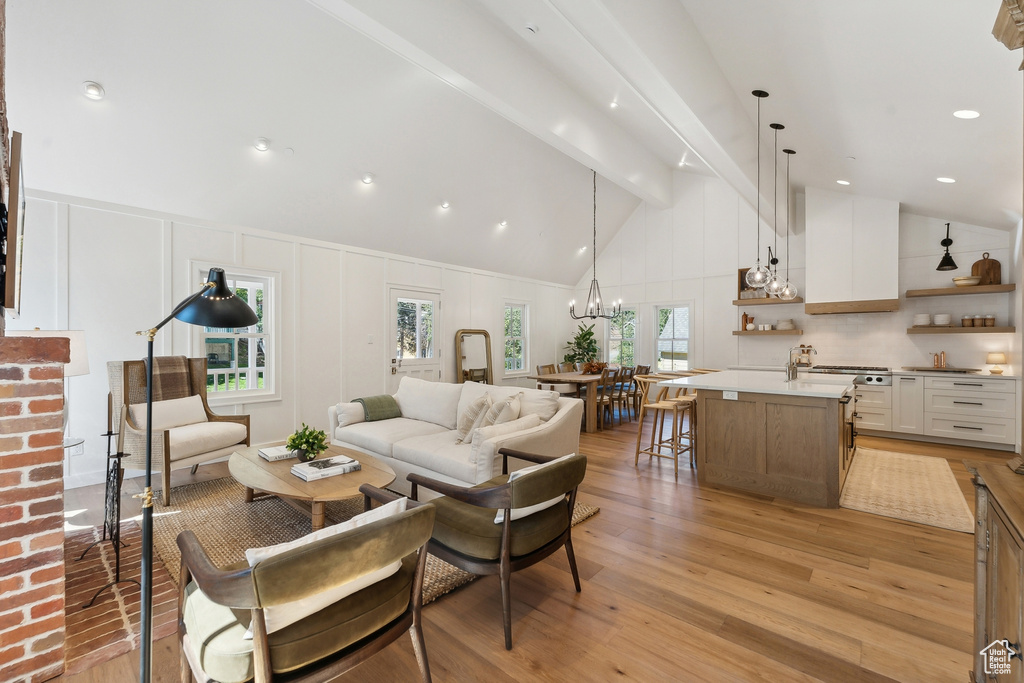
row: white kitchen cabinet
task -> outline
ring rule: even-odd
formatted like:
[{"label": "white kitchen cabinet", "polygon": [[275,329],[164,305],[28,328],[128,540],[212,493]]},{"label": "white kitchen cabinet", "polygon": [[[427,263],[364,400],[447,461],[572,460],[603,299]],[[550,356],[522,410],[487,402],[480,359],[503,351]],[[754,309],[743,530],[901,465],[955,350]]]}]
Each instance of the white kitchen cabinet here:
[{"label": "white kitchen cabinet", "polygon": [[906,375],[894,375],[892,389],[892,431],[905,433],[924,434],[924,378],[920,376]]},{"label": "white kitchen cabinet", "polygon": [[924,377],[924,435],[1006,444],[1014,444],[1016,440],[1017,411],[1015,382],[1004,379],[972,377]]},{"label": "white kitchen cabinet", "polygon": [[806,286],[804,296],[806,304],[863,301],[898,300],[899,202],[807,187],[805,196],[806,220]]},{"label": "white kitchen cabinet", "polygon": [[892,427],[891,392],[892,387],[886,386],[876,386],[856,385],[855,425],[859,429],[864,429],[880,431],[891,431]]}]

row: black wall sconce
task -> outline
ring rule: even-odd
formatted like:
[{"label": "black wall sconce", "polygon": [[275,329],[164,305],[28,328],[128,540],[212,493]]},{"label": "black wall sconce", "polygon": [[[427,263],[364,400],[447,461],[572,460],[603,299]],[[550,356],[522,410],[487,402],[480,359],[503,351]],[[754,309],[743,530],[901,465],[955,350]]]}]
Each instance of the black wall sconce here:
[{"label": "black wall sconce", "polygon": [[940,242],[940,245],[944,247],[945,251],[936,270],[941,271],[945,271],[956,270],[958,267],[949,252],[949,246],[951,246],[953,242],[949,236],[950,223],[946,222],[946,226],[947,230],[945,239]]}]

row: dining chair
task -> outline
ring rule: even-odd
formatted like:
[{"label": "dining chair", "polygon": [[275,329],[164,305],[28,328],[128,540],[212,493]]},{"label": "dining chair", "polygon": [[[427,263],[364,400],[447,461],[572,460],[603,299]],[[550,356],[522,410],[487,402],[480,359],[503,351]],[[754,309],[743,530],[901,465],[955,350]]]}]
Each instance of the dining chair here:
[{"label": "dining chair", "polygon": [[619,412],[619,420],[621,425],[623,412],[624,412],[627,420],[632,421],[633,416],[631,410],[635,396],[635,385],[633,380],[635,372],[635,368],[631,367],[620,368],[619,375],[617,379],[617,393],[615,399]]},{"label": "dining chair", "polygon": [[619,371],[616,369],[606,367],[602,372],[601,380],[595,390],[598,392],[595,397],[596,398],[598,414],[598,429],[604,429],[604,417],[606,410],[608,413],[608,419],[611,424],[614,420],[614,410],[615,402],[616,384]]},{"label": "dining chair", "polygon": [[[578,392],[577,386],[573,384],[545,382],[541,380],[537,380],[537,389],[551,391],[555,391],[562,396],[576,396]],[[549,375],[556,374],[558,371],[555,364],[536,365],[537,375]]]}]

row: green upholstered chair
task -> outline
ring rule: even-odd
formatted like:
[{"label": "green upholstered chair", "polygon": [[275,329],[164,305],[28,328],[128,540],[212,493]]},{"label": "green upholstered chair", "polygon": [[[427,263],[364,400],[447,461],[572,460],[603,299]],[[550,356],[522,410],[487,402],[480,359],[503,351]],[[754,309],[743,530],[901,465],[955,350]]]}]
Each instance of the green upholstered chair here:
[{"label": "green upholstered chair", "polygon": [[[429,546],[431,553],[464,570],[479,575],[498,574],[501,586],[505,648],[512,648],[510,581],[511,574],[539,562],[564,546],[577,592],[581,590],[571,539],[571,522],[578,487],[585,475],[587,460],[584,455],[574,455],[537,471],[510,479],[508,473],[508,458],[512,457],[536,463],[551,462],[555,457],[502,449],[504,474],[472,487],[464,487],[428,478],[414,473],[406,477],[412,484],[412,498],[417,498],[418,487],[425,487],[445,495],[430,501],[437,507],[434,530]],[[518,519],[510,511],[548,502],[556,498],[555,504]],[[503,510],[503,521],[496,524],[496,514]]]},{"label": "green upholstered chair", "polygon": [[[244,563],[225,568],[215,568],[192,531],[182,531],[177,540],[182,559],[179,598],[179,632],[182,680],[233,682],[327,681],[349,670],[406,633],[410,634],[423,681],[431,681],[421,625],[422,588],[427,550],[435,513],[433,504],[411,502],[404,512],[357,527],[260,561],[251,568]],[[294,623],[267,635],[264,608],[291,603],[396,563],[401,562],[398,571]],[[370,508],[370,499],[390,500],[384,491],[365,484],[361,489]]]}]

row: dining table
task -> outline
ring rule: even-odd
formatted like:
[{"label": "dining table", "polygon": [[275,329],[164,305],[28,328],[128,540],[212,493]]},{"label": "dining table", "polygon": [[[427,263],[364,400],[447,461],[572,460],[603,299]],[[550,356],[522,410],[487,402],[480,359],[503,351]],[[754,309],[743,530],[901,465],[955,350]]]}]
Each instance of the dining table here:
[{"label": "dining table", "polygon": [[593,374],[585,374],[581,372],[561,372],[552,374],[532,375],[527,378],[547,384],[574,384],[580,389],[589,387],[584,396],[585,404],[585,430],[589,433],[597,432],[597,388],[602,376],[600,372]]}]

